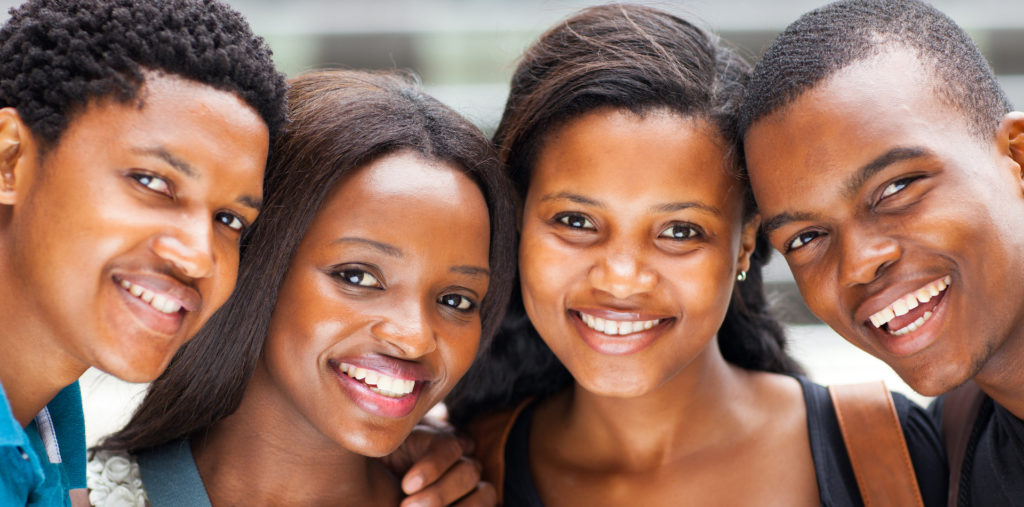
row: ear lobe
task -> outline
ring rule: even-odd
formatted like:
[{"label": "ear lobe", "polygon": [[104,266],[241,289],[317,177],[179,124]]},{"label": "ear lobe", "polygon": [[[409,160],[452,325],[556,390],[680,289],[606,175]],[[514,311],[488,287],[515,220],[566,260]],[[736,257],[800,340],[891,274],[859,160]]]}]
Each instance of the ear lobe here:
[{"label": "ear lobe", "polygon": [[740,249],[737,261],[737,271],[748,271],[750,267],[750,258],[756,246],[757,238],[761,220],[760,215],[755,215],[742,224]]},{"label": "ear lobe", "polygon": [[27,131],[18,114],[14,108],[2,108],[0,112],[0,204],[13,205],[16,201],[16,168],[25,150],[23,145],[24,135]]}]

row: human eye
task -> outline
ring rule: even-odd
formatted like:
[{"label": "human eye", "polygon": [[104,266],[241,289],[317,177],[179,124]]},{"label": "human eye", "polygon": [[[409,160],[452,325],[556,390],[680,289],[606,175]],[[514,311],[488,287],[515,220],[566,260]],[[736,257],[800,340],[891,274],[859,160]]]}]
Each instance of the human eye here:
[{"label": "human eye", "polygon": [[673,224],[661,232],[658,237],[676,240],[684,240],[700,236],[703,233],[696,227],[689,224]]},{"label": "human eye", "polygon": [[141,185],[152,191],[171,197],[173,197],[173,194],[170,183],[165,179],[150,173],[142,172],[134,172],[128,175]]},{"label": "human eye", "polygon": [[340,269],[335,272],[335,276],[339,278],[345,283],[349,285],[360,287],[370,288],[379,290],[384,288],[380,281],[372,274],[361,268],[350,267]]},{"label": "human eye", "polygon": [[226,212],[220,212],[215,215],[216,221],[235,231],[241,232],[245,230],[247,226],[246,222],[243,219],[232,213]]},{"label": "human eye", "polygon": [[561,224],[572,229],[587,230],[594,230],[595,227],[589,218],[582,214],[569,212],[557,215],[554,219]]},{"label": "human eye", "polygon": [[477,304],[470,298],[460,294],[450,293],[452,294],[444,294],[438,298],[438,303],[464,313],[468,313],[476,308]]},{"label": "human eye", "polygon": [[822,234],[817,231],[806,231],[799,234],[790,240],[785,244],[785,254],[803,247],[808,244]]},{"label": "human eye", "polygon": [[907,187],[914,181],[920,178],[920,176],[914,176],[910,177],[903,177],[891,182],[884,187],[879,197],[879,201],[885,199],[903,190]]}]

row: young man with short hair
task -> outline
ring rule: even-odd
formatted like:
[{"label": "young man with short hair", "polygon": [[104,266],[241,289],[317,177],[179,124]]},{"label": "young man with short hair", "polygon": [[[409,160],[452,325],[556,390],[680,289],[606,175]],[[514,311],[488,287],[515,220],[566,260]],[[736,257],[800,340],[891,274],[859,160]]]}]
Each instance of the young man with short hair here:
[{"label": "young man with short hair", "polygon": [[810,310],[849,341],[889,364],[915,391],[937,396],[973,379],[990,398],[976,424],[961,476],[952,478],[963,505],[1024,505],[1024,276],[1024,172],[1024,114],[1014,112],[977,47],[958,25],[934,8],[918,1],[857,0],[835,3],[804,15],[781,34],[755,69],[743,109],[742,125],[749,175],[769,240],[785,257]]},{"label": "young man with short hair", "polygon": [[[71,2],[31,1],[17,8],[0,31],[0,173],[0,317],[5,325],[0,337],[0,390],[0,503],[53,505],[67,502],[69,489],[84,487],[84,439],[81,435],[80,397],[72,384],[92,365],[128,381],[150,381],[162,371],[178,347],[193,335],[233,291],[242,233],[258,214],[268,142],[285,125],[284,78],[275,69],[268,49],[237,12],[215,1],[80,0]],[[53,399],[68,385],[72,391]],[[55,436],[72,438],[62,445]]]}]

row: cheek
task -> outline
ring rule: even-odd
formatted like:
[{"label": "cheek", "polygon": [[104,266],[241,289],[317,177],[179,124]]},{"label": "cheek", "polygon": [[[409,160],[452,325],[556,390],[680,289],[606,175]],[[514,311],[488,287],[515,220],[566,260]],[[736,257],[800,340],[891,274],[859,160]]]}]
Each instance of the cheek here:
[{"label": "cheek", "polygon": [[557,307],[568,288],[574,275],[584,263],[583,253],[579,251],[570,251],[559,239],[549,236],[534,234],[524,230],[519,253],[519,269],[524,303],[539,309]]},{"label": "cheek", "polygon": [[475,357],[480,344],[481,328],[479,324],[467,326],[449,334],[450,338],[444,339],[440,345],[442,352],[441,356],[445,363],[444,367],[448,375],[444,395],[457,383],[470,367]]}]

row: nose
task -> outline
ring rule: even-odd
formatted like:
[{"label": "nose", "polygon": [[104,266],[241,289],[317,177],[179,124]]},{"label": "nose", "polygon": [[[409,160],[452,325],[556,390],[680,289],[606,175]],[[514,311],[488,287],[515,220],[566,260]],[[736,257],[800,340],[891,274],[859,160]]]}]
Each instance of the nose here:
[{"label": "nose", "polygon": [[418,304],[393,305],[391,313],[383,316],[371,326],[370,331],[374,337],[386,343],[398,352],[399,357],[410,359],[420,358],[429,354],[437,349],[437,340],[433,329],[428,320],[425,305]]},{"label": "nose", "polygon": [[604,255],[600,255],[589,272],[589,279],[591,286],[618,299],[624,299],[653,290],[658,280],[657,274],[646,266],[641,254],[637,250],[630,248],[607,249]]},{"label": "nose", "polygon": [[179,272],[183,275],[194,279],[206,278],[212,275],[215,262],[213,250],[213,225],[211,220],[186,218],[169,230],[157,236],[152,243],[152,250],[156,255],[170,263]]},{"label": "nose", "polygon": [[881,276],[884,271],[901,257],[902,249],[898,241],[888,235],[880,234],[876,231],[858,227],[850,227],[841,233],[839,245],[840,251],[839,273],[840,281],[844,286],[850,286],[869,283]]}]

